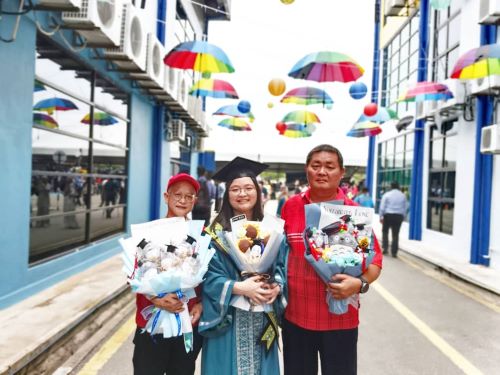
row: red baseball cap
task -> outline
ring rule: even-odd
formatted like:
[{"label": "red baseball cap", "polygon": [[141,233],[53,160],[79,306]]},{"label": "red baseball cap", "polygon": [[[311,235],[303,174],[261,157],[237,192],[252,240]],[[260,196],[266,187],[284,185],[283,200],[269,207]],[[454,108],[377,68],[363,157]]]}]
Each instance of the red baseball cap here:
[{"label": "red baseball cap", "polygon": [[192,185],[195,190],[197,194],[200,188],[200,185],[198,181],[188,174],[184,173],[180,173],[171,177],[168,182],[167,186],[167,190],[173,185],[179,182],[183,181],[188,183]]}]

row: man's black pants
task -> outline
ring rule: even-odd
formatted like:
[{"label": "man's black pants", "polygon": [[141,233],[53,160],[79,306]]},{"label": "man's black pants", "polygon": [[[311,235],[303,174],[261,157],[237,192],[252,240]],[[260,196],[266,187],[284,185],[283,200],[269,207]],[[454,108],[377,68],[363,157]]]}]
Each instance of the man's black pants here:
[{"label": "man's black pants", "polygon": [[343,375],[356,375],[357,371],[357,351],[358,329],[337,330],[323,331],[313,331],[302,328],[291,323],[284,319],[282,329],[284,365],[284,375],[314,375],[318,373],[318,351],[320,357],[322,374]]},{"label": "man's black pants", "polygon": [[385,254],[388,250],[388,236],[389,228],[391,231],[391,254],[396,257],[399,247],[399,233],[404,217],[400,214],[394,214],[388,213],[383,215],[382,234],[382,246]]}]

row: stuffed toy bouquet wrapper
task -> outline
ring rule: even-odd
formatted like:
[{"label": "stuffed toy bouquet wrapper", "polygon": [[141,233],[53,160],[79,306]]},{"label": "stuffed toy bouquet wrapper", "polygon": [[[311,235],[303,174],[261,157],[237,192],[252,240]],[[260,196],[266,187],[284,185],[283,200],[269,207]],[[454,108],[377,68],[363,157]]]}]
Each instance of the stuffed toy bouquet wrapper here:
[{"label": "stuffed toy bouquet wrapper", "polygon": [[131,225],[131,237],[119,240],[123,250],[122,257],[124,264],[123,269],[128,277],[128,281],[133,292],[153,296],[162,297],[169,293],[176,293],[184,303],[184,310],[180,313],[173,313],[151,306],[140,312],[147,321],[145,330],[151,334],[162,334],[165,338],[183,335],[187,352],[192,349],[192,326],[187,304],[190,299],[196,296],[194,288],[202,282],[210,261],[215,252],[210,246],[210,236],[202,236],[204,220],[187,221],[182,218],[167,218],[135,225]]},{"label": "stuffed toy bouquet wrapper", "polygon": [[[373,242],[372,225],[373,209],[364,207],[343,205],[338,201],[309,204],[305,206],[306,228],[303,234],[306,250],[304,256],[324,282],[331,282],[332,276],[340,273],[357,277],[363,274],[375,255]],[[337,300],[327,291],[326,301],[330,312],[339,315],[347,312],[349,304],[355,308],[359,308],[359,293],[343,300]]]},{"label": "stuffed toy bouquet wrapper", "polygon": [[[231,219],[231,232],[224,231],[216,228],[215,233],[219,241],[231,258],[240,272],[242,279],[257,275],[262,277],[260,279],[270,285],[276,281],[272,273],[276,259],[278,255],[283,236],[284,220],[271,215],[265,215],[261,222],[247,220],[245,215],[239,215]],[[272,306],[267,304],[255,305],[246,297],[234,295],[230,303],[233,306],[248,311],[262,312],[263,311],[268,312],[272,311]]]}]

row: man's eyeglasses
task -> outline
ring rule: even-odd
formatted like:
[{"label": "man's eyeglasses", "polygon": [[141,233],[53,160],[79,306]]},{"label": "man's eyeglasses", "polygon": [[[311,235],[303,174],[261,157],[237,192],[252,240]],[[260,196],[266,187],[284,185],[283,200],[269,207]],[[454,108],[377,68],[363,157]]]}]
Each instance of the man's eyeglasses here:
[{"label": "man's eyeglasses", "polygon": [[196,196],[197,195],[191,194],[186,194],[176,193],[174,194],[170,194],[176,202],[181,201],[183,198],[187,203],[191,203],[195,200]]},{"label": "man's eyeglasses", "polygon": [[234,195],[238,195],[242,193],[243,192],[246,194],[250,194],[254,192],[257,189],[253,186],[245,186],[247,187],[240,188],[236,187],[229,189],[229,192]]}]

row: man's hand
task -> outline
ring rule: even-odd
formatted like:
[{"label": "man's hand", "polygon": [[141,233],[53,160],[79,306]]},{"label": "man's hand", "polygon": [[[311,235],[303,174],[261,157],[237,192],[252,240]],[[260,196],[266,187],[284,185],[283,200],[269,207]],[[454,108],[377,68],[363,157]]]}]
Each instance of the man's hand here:
[{"label": "man's hand", "polygon": [[181,313],[184,309],[183,302],[179,299],[175,293],[171,293],[161,297],[154,297],[149,300],[157,307],[167,311],[171,313]]},{"label": "man's hand", "polygon": [[260,281],[262,276],[252,276],[243,281],[235,282],[233,289],[233,294],[239,295],[243,295],[247,297],[254,303],[258,305],[267,302],[269,297],[270,293],[269,291],[263,288],[264,282]]},{"label": "man's hand", "polygon": [[361,280],[352,276],[344,274],[337,274],[332,277],[332,282],[327,283],[327,289],[332,295],[335,299],[340,300],[350,297],[352,295],[359,293],[361,286]]},{"label": "man's hand", "polygon": [[194,324],[200,319],[202,311],[203,311],[202,303],[200,302],[194,305],[190,311],[191,321],[192,324]]},{"label": "man's hand", "polygon": [[279,284],[277,283],[272,283],[274,284],[270,284],[268,290],[270,294],[269,293],[267,304],[271,304],[275,301],[281,290],[281,288]]}]

